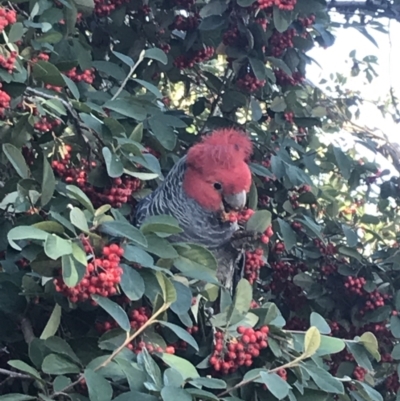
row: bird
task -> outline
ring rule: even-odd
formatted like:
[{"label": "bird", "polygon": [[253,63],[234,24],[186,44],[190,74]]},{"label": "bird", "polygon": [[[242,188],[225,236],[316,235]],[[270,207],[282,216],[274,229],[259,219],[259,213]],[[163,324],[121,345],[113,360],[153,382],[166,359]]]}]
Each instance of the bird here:
[{"label": "bird", "polygon": [[183,231],[170,237],[171,242],[184,242],[203,246],[213,254],[217,262],[217,269],[216,276],[221,285],[227,289],[233,291],[235,276],[235,270],[238,266],[241,255],[237,248],[232,244],[233,237],[239,228],[238,222],[220,218],[233,210],[239,211],[245,208],[252,181],[252,175],[248,162],[251,156],[253,149],[252,141],[246,133],[240,130],[231,128],[221,128],[213,131],[209,134],[203,135],[201,140],[190,148],[187,153],[176,162],[163,181],[155,190],[139,202],[135,211],[134,224],[140,227],[148,216],[169,215],[177,219]]}]

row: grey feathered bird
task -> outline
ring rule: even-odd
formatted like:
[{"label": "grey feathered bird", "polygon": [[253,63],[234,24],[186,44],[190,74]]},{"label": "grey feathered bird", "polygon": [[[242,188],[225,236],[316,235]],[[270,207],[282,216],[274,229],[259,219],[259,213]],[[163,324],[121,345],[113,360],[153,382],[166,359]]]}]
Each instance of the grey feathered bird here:
[{"label": "grey feathered bird", "polygon": [[234,233],[239,228],[236,222],[222,221],[220,213],[231,209],[238,210],[243,208],[246,203],[246,195],[251,185],[251,173],[247,161],[252,152],[252,144],[249,138],[243,133],[233,129],[220,129],[205,137],[188,151],[187,155],[181,158],[170,171],[163,182],[158,188],[139,203],[135,215],[136,224],[140,226],[148,216],[166,214],[175,217],[184,231],[169,238],[174,242],[187,242],[204,246],[213,253],[218,262],[217,277],[225,287],[231,289],[234,270],[239,254],[230,242]]}]

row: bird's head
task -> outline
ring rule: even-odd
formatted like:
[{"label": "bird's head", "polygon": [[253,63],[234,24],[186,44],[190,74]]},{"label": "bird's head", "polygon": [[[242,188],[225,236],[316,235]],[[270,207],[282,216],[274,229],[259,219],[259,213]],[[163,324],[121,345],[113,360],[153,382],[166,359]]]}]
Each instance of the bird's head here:
[{"label": "bird's head", "polygon": [[246,198],[251,186],[251,172],[247,163],[252,151],[252,143],[246,134],[234,129],[219,129],[204,137],[201,142],[195,145],[188,151],[186,164],[187,168],[183,182],[183,188],[187,195],[195,200],[205,209],[216,212],[242,209],[246,203]]}]

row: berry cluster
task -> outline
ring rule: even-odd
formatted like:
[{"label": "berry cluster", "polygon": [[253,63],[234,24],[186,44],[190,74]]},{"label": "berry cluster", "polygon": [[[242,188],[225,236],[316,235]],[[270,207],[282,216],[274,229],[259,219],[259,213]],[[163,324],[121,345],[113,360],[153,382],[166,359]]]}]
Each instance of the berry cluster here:
[{"label": "berry cluster", "polygon": [[224,33],[223,36],[222,40],[224,45],[229,46],[235,46],[240,48],[244,48],[248,44],[247,40],[244,36],[240,34],[239,29],[235,26],[234,26]]},{"label": "berry cluster", "polygon": [[329,242],[326,246],[320,239],[314,239],[314,245],[318,247],[319,248],[319,252],[323,255],[329,256],[331,255],[335,255],[337,252],[337,248],[334,244]]},{"label": "berry cluster", "polygon": [[364,381],[367,370],[359,366],[356,366],[353,372],[353,378],[359,381]]},{"label": "berry cluster", "polygon": [[302,28],[308,28],[314,24],[316,18],[315,15],[310,15],[309,17],[299,18],[298,19],[299,23],[304,27]]},{"label": "berry cluster", "polygon": [[204,47],[206,48],[196,51],[192,52],[188,55],[183,54],[178,56],[174,61],[174,65],[179,69],[192,68],[197,64],[208,60],[212,58],[214,54],[215,50],[213,47]]},{"label": "berry cluster", "polygon": [[223,332],[216,332],[214,338],[214,350],[209,362],[215,372],[219,372],[224,375],[235,372],[241,366],[251,367],[253,363],[253,359],[258,357],[260,355],[260,351],[268,347],[268,343],[267,341],[269,330],[268,326],[264,326],[257,330],[240,326],[236,331],[241,335],[226,342],[225,341]]},{"label": "berry cluster", "polygon": [[252,284],[258,279],[261,267],[265,265],[265,262],[263,258],[263,250],[260,248],[258,248],[253,251],[246,251],[245,256],[245,262],[244,275],[247,280]]},{"label": "berry cluster", "polygon": [[91,162],[86,159],[81,159],[81,167],[75,167],[71,162],[71,147],[66,145],[66,153],[61,161],[53,160],[52,165],[54,171],[59,177],[63,178],[66,183],[74,183],[82,189],[91,200],[95,207],[98,207],[106,203],[111,205],[113,207],[119,208],[123,204],[128,202],[133,192],[136,192],[141,186],[141,181],[136,178],[125,175],[120,178],[113,178],[111,186],[100,189],[91,185],[87,180],[88,175],[92,167],[96,167],[96,162]]},{"label": "berry cluster", "polygon": [[31,59],[32,64],[33,63],[36,63],[38,61],[49,61],[50,57],[47,53],[41,52],[36,56]]},{"label": "berry cluster", "polygon": [[294,113],[292,112],[285,112],[284,115],[284,119],[288,122],[292,124],[293,124],[294,120]]},{"label": "berry cluster", "polygon": [[[9,109],[11,97],[4,91],[0,89],[0,115],[3,115],[6,109]],[[0,87],[1,89],[2,85],[0,82]]]},{"label": "berry cluster", "polygon": [[297,2],[297,0],[257,0],[257,1],[253,6],[254,8],[259,9],[264,9],[269,8],[275,6],[282,10],[292,11],[294,8]]},{"label": "berry cluster", "polygon": [[289,48],[293,47],[293,38],[295,35],[295,29],[289,29],[282,33],[275,31],[271,37],[269,43],[272,53],[273,57],[280,57],[288,47]]},{"label": "berry cluster", "polygon": [[396,394],[400,388],[400,380],[397,372],[395,372],[386,379],[385,383],[385,387],[387,391],[392,393]]},{"label": "berry cluster", "polygon": [[170,27],[171,30],[176,29],[182,31],[188,31],[196,29],[198,26],[200,21],[198,15],[191,16],[185,17],[181,15],[177,15],[173,23]]},{"label": "berry cluster", "polygon": [[39,121],[35,122],[34,125],[34,129],[41,132],[47,132],[52,130],[61,125],[61,120],[56,118],[48,118],[46,116],[39,118]]},{"label": "berry cluster", "polygon": [[366,283],[366,279],[362,277],[357,278],[355,277],[350,276],[345,279],[344,287],[350,292],[350,293],[362,296],[364,293],[363,287]]},{"label": "berry cluster", "polygon": [[15,64],[17,57],[17,52],[15,51],[11,51],[8,56],[8,57],[3,56],[5,55],[0,55],[0,65],[3,69],[7,70],[9,74],[12,74],[14,69],[15,69]]},{"label": "berry cluster", "polygon": [[278,69],[274,71],[275,73],[276,80],[277,82],[280,86],[289,85],[295,86],[300,84],[304,81],[305,77],[298,71],[293,72],[292,76],[290,76],[283,71],[279,69]]},{"label": "berry cluster", "polygon": [[10,10],[3,7],[0,7],[0,33],[4,31],[5,28],[9,25],[15,24],[17,20],[17,15],[15,11],[14,10]]},{"label": "berry cluster", "polygon": [[239,88],[247,92],[251,93],[256,91],[260,88],[264,87],[264,86],[266,82],[265,80],[258,80],[255,76],[253,72],[247,72],[245,75],[237,79],[236,84]]},{"label": "berry cluster", "polygon": [[[148,320],[151,315],[151,313],[149,309],[145,307],[140,307],[136,309],[132,309],[128,315],[132,329],[136,330],[143,326]],[[118,324],[114,319],[110,319],[105,321],[96,323],[96,328],[98,332],[102,334],[112,329],[119,327]]]},{"label": "berry cluster", "polygon": [[124,4],[130,2],[127,0],[95,0],[95,8],[94,10],[95,14],[99,17],[106,17],[110,15],[113,11]]},{"label": "berry cluster", "polygon": [[122,248],[116,244],[112,244],[109,246],[105,246],[102,250],[102,254],[99,258],[94,255],[93,250],[88,240],[83,237],[82,241],[85,251],[93,259],[87,265],[85,274],[82,280],[74,287],[68,287],[64,282],[61,276],[54,279],[54,283],[56,291],[61,293],[68,298],[72,303],[83,302],[90,299],[90,295],[97,294],[106,297],[116,295],[117,293],[116,285],[120,283],[123,270],[119,265],[120,259],[124,252]]},{"label": "berry cluster", "polygon": [[69,78],[75,82],[85,82],[89,84],[92,84],[94,80],[94,70],[93,68],[84,70],[84,71],[80,73],[78,72],[76,67],[73,68],[65,73]]},{"label": "berry cluster", "polygon": [[278,255],[281,254],[285,251],[285,247],[284,243],[280,242],[276,242],[274,247],[273,249],[273,253],[278,254]]}]

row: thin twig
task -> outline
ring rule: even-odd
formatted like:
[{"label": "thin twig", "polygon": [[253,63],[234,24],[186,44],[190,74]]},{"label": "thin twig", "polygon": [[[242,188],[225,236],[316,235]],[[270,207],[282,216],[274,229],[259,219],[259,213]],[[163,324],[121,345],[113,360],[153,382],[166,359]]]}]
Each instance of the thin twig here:
[{"label": "thin twig", "polygon": [[120,94],[137,68],[138,68],[139,64],[143,61],[145,53],[144,49],[140,54],[137,61],[136,62],[130,69],[129,73],[128,74],[117,91],[111,99],[112,101],[116,99]]},{"label": "thin twig", "polygon": [[29,375],[16,372],[5,369],[0,368],[0,373],[1,375],[5,375],[12,378],[28,379],[31,380],[34,378],[30,376]]},{"label": "thin twig", "polygon": [[[128,334],[126,339],[121,346],[120,346],[101,364],[96,367],[93,371],[97,371],[106,366],[131,342],[145,330],[151,325],[156,322],[157,317],[167,310],[171,303],[166,303],[140,328],[130,336]],[[67,393],[71,389],[78,384],[84,379],[84,375],[82,373],[77,380],[65,387],[59,391],[52,394],[49,398],[53,399],[58,396]]]}]

